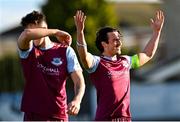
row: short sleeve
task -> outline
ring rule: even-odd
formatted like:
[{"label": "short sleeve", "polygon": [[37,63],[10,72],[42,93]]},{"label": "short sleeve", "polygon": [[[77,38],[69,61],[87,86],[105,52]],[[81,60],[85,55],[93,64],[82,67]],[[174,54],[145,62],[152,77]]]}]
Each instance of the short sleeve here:
[{"label": "short sleeve", "polygon": [[66,51],[67,63],[67,68],[69,73],[79,70],[83,70],[82,69],[80,65],[76,55],[75,52],[72,47],[69,46]]},{"label": "short sleeve", "polygon": [[18,48],[18,52],[21,59],[26,59],[29,55],[30,51],[31,53],[32,48],[33,47],[29,48],[29,49],[25,51],[21,50]]},{"label": "short sleeve", "polygon": [[86,69],[88,73],[92,73],[95,72],[98,66],[100,61],[100,57],[98,56],[93,55],[93,63],[91,68],[90,69]]}]

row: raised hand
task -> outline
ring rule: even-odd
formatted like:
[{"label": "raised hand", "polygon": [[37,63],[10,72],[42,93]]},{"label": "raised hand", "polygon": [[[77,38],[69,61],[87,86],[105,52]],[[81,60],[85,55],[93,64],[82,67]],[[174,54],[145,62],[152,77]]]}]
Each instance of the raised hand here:
[{"label": "raised hand", "polygon": [[164,11],[159,10],[157,12],[156,10],[156,15],[154,19],[151,19],[151,27],[154,29],[152,30],[159,32],[157,31],[161,31],[162,28],[164,23],[164,17],[165,19],[163,12]]},{"label": "raised hand", "polygon": [[86,18],[86,17],[82,11],[80,10],[79,9],[76,13],[76,15],[74,17],[74,21],[78,32],[80,32],[84,30],[84,25]]}]

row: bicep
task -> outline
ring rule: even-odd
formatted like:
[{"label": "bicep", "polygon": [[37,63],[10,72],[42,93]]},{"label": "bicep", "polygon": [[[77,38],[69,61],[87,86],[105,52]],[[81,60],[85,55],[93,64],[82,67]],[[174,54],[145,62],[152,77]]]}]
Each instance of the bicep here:
[{"label": "bicep", "polygon": [[24,32],[26,31],[22,32],[18,39],[17,44],[19,49],[24,50],[28,50],[30,47],[30,41],[32,40],[28,40],[26,36],[26,32]]},{"label": "bicep", "polygon": [[147,55],[145,54],[147,53],[140,53],[138,54],[139,60],[139,65],[141,66],[148,62],[151,58]]},{"label": "bicep", "polygon": [[76,46],[79,48],[77,48],[80,60],[82,64],[85,69],[89,69],[92,65],[93,61],[93,55],[87,51],[87,47],[85,46],[86,47],[82,46],[84,47],[80,46]]},{"label": "bicep", "polygon": [[86,69],[91,69],[89,68],[93,67],[93,58],[94,58],[92,54],[88,52],[87,53],[85,61],[82,61],[83,64]]}]

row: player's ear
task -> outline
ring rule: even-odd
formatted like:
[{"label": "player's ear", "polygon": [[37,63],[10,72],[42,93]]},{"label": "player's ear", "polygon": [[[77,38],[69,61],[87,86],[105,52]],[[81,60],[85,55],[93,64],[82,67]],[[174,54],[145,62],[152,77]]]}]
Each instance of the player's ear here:
[{"label": "player's ear", "polygon": [[102,40],[101,44],[103,48],[106,48],[107,47],[107,43],[103,41]]}]

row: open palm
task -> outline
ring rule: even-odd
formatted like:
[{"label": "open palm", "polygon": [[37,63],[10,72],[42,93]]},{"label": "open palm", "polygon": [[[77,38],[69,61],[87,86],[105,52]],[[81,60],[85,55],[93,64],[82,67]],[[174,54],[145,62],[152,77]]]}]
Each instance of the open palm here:
[{"label": "open palm", "polygon": [[152,27],[154,31],[160,31],[162,29],[164,22],[164,15],[162,11],[161,10],[157,10],[159,11],[156,11],[156,15],[154,19],[151,19],[151,27]]},{"label": "open palm", "polygon": [[82,11],[80,9],[78,12],[77,10],[75,17],[74,15],[74,20],[77,30],[78,32],[79,30],[79,32],[84,30],[84,24],[86,17]]}]

